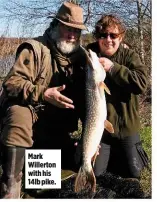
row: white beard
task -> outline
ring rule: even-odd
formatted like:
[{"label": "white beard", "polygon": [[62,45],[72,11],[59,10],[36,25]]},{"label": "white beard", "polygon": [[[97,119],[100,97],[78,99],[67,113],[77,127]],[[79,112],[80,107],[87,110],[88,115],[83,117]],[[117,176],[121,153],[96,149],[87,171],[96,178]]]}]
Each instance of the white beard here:
[{"label": "white beard", "polygon": [[78,42],[72,43],[74,42],[68,42],[65,40],[59,39],[61,40],[57,40],[56,43],[57,48],[64,54],[69,54],[74,52],[78,49],[79,45],[79,43]]},{"label": "white beard", "polygon": [[58,49],[59,50],[64,54],[70,54],[74,52],[79,48],[80,42],[79,40],[75,42],[69,42],[71,41],[67,42],[66,40],[59,38],[58,29],[58,27],[57,27],[52,30],[51,31],[51,35],[52,39],[56,42],[56,45]]}]

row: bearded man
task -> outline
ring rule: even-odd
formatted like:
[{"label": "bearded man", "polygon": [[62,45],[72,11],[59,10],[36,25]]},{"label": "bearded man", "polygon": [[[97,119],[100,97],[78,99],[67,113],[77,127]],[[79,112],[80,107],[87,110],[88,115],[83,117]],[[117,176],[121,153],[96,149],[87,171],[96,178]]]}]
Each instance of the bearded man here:
[{"label": "bearded man", "polygon": [[1,180],[1,198],[19,198],[20,194],[22,171],[24,163],[24,159],[25,149],[32,147],[33,143],[40,149],[61,149],[62,159],[62,166],[65,162],[69,166],[73,159],[70,157],[75,148],[70,136],[72,132],[77,130],[78,124],[78,119],[83,116],[83,104],[85,66],[86,62],[85,51],[81,48],[80,43],[81,30],[87,29],[83,23],[83,9],[74,3],[66,2],[63,3],[54,19],[50,24],[49,28],[45,31],[44,35],[27,41],[21,44],[17,49],[15,62],[3,83],[3,90],[0,101],[0,105],[5,109],[1,134],[2,162],[3,174]]}]

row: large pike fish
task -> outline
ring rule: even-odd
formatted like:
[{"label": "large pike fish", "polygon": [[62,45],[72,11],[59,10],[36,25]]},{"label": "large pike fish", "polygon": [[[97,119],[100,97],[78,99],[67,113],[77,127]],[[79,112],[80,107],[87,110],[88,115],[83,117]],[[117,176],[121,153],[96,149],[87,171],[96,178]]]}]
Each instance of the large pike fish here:
[{"label": "large pike fish", "polygon": [[104,89],[109,93],[108,87],[104,84],[105,76],[106,78],[106,73],[97,56],[95,52],[89,50],[89,54],[88,58],[89,64],[86,73],[86,112],[85,123],[83,124],[82,141],[82,164],[77,175],[75,182],[75,192],[79,192],[90,188],[94,193],[96,190],[96,179],[93,170],[92,163],[94,163],[97,155],[98,149],[102,136],[105,127],[110,133],[114,133],[114,131],[111,123],[106,120],[107,115],[106,102],[104,91]]}]

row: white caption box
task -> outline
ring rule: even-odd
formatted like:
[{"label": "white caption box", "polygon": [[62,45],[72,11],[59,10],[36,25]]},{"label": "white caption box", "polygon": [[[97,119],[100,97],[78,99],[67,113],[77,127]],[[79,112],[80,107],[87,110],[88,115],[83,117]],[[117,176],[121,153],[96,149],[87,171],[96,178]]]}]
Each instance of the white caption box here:
[{"label": "white caption box", "polygon": [[61,187],[61,150],[45,150],[29,149],[25,151],[25,188],[32,189],[60,189]]}]

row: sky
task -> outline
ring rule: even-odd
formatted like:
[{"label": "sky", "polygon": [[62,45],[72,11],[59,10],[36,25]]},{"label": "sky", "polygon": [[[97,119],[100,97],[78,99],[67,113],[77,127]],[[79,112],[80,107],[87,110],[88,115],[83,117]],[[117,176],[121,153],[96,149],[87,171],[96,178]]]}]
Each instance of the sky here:
[{"label": "sky", "polygon": [[[42,26],[37,26],[37,28],[32,30],[27,29],[27,33],[26,34],[26,30],[23,29],[22,24],[21,22],[16,20],[16,21],[12,19],[8,21],[4,18],[4,14],[6,14],[6,12],[7,11],[3,10],[3,5],[6,5],[6,1],[7,3],[9,2],[10,4],[10,1],[8,0],[0,0],[0,36],[17,37],[30,36],[34,37],[42,34],[47,27],[48,27],[51,20],[45,18],[45,20]],[[26,0],[20,0],[17,2],[29,2]]]},{"label": "sky", "polygon": [[[39,24],[36,26],[32,26],[32,28],[27,29],[27,30],[23,28],[21,21],[16,21],[12,19],[8,21],[4,18],[4,16],[6,13],[6,12],[3,8],[3,4],[4,6],[9,2],[10,4],[10,0],[0,0],[0,36],[13,37],[35,37],[43,34],[45,30],[49,25],[52,19],[46,17],[41,19],[40,18],[40,23],[42,20],[43,24]],[[58,4],[57,3],[56,7],[52,8],[54,11],[52,12],[56,12],[58,9],[57,4],[59,7],[59,0],[58,1],[52,0],[47,1],[48,6],[49,4],[50,3],[51,5],[55,5],[57,1]],[[17,2],[22,2],[26,3],[29,1],[25,0],[20,0]],[[51,4],[50,2],[52,2],[52,4]],[[91,28],[88,29],[91,30]]]},{"label": "sky", "polygon": [[0,36],[7,36],[5,35],[9,36],[14,37],[18,36],[18,30],[17,32],[19,24],[20,23],[14,22],[8,22],[4,17],[3,19],[5,12],[3,9],[3,4],[4,6],[7,1],[8,3],[8,0],[0,0]]},{"label": "sky", "polygon": [[[42,9],[42,14],[44,14],[45,16],[45,18],[41,18],[43,19],[37,18],[36,20],[44,22],[41,26],[36,27],[36,30],[30,30],[28,29],[26,34],[26,29],[23,29],[21,25],[22,19],[21,15],[20,17],[21,17],[20,21],[16,21],[12,19],[11,21],[7,22],[5,18],[4,20],[4,14],[5,16],[6,12],[7,11],[3,10],[3,5],[6,6],[8,2],[9,4],[8,8],[10,7],[11,3],[11,1],[14,1],[19,3],[23,3],[29,7],[32,8],[30,5],[31,0],[0,0],[0,36],[5,35],[13,37],[19,37],[25,35],[30,35],[34,37],[35,36],[41,35],[48,26],[50,22],[50,19],[46,19],[46,11],[47,13],[46,9]],[[63,2],[63,0],[36,0],[32,0],[32,2],[36,2],[35,4],[36,8],[39,8],[39,6],[42,8],[47,7],[48,10],[49,8],[49,12],[56,12],[59,6],[61,1]],[[40,10],[34,10],[34,13],[40,14]],[[30,12],[26,9],[24,9],[23,14]],[[126,0],[123,2],[128,1],[136,1],[134,0]],[[13,3],[12,5],[12,11],[14,11],[13,7],[14,5]],[[104,12],[103,9],[103,7],[101,7],[102,10],[100,11]],[[131,16],[127,19],[131,19],[132,14]],[[29,21],[25,21],[24,26],[27,22]],[[92,29],[88,27],[91,32]],[[115,1],[119,2],[119,0],[114,0]],[[120,16],[121,15],[124,17],[121,12]],[[147,0],[141,0],[144,1],[149,1]],[[112,0],[111,1],[113,4],[113,0]],[[134,6],[136,7],[136,4],[134,3],[135,4]],[[114,11],[114,5],[112,8],[113,8]],[[21,10],[20,10],[18,14],[19,14]],[[125,17],[123,20],[125,21]],[[105,1],[109,1],[111,0],[108,0]],[[86,0],[83,1],[86,2]],[[93,19],[96,20],[96,18]],[[34,25],[33,28],[35,28]],[[40,1],[40,5],[39,3]]]}]

